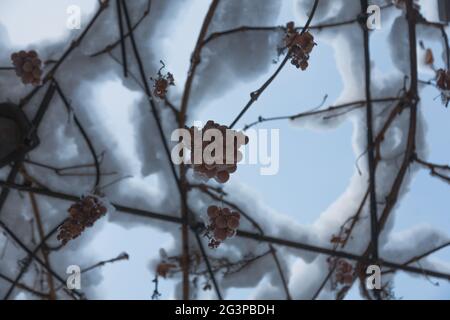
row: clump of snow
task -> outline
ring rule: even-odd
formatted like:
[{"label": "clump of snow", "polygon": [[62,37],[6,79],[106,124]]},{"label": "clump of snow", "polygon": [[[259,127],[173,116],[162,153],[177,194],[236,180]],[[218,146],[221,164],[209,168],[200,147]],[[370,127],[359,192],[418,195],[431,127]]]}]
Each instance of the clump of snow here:
[{"label": "clump of snow", "polygon": [[[74,113],[68,115],[60,98],[55,97],[38,131],[42,141],[40,147],[29,154],[30,159],[57,167],[81,164],[92,164],[93,160],[85,141],[74,125],[73,115],[82,123],[98,155],[105,152],[101,168],[102,173],[116,173],[102,176],[100,187],[129,174],[134,176],[103,190],[109,202],[179,216],[180,204],[178,193],[149,104],[139,84],[131,78],[123,78],[121,66],[106,54],[95,58],[88,56],[118,39],[115,11],[109,8],[101,16],[79,48],[75,49],[54,76],[69,99]],[[294,126],[325,128],[336,126],[345,121],[351,121],[354,127],[352,140],[355,157],[362,156],[345,192],[319,216],[313,225],[306,226],[285,215],[274,211],[259,198],[253,189],[236,182],[227,186],[228,197],[256,220],[265,233],[287,239],[331,248],[330,237],[339,231],[339,227],[356,212],[367,188],[368,176],[366,160],[366,125],[364,108],[329,120],[318,117],[293,121]],[[241,33],[211,42],[205,47],[192,90],[189,112],[193,113],[212,97],[216,98],[240,83],[264,74],[269,68],[280,39],[280,33]],[[330,44],[335,52],[335,61],[345,87],[334,104],[365,99],[363,39],[360,25],[353,24],[318,32],[316,41]],[[72,264],[91,265],[95,259],[89,253],[89,246],[98,231],[109,221],[123,226],[152,225],[173,235],[174,243],[181,243],[179,225],[111,211],[105,220],[91,228],[82,236],[51,256],[52,265],[59,274],[64,275],[66,266]],[[323,256],[299,250],[276,247],[293,298],[310,299],[328,272],[328,266]],[[158,49],[175,21],[165,18],[178,15],[182,5],[179,1],[152,1],[152,11],[135,32],[147,76],[157,73],[160,58]],[[255,26],[275,24],[279,12],[280,0],[221,1],[210,28],[210,33],[245,25]],[[280,277],[271,256],[267,255],[241,271],[226,277],[218,276],[222,289],[256,287],[253,298],[284,298]],[[403,85],[405,75],[409,75],[409,47],[405,16],[398,9],[389,38],[389,48],[396,71],[387,79],[373,78],[372,97],[396,96]],[[429,228],[419,227],[404,234],[392,234],[393,215],[381,235],[380,244],[384,257],[401,262],[446,241],[448,237]],[[383,158],[377,169],[377,194],[380,201],[386,197],[394,179],[409,130],[408,112],[404,111],[384,137],[387,142],[382,148]],[[39,241],[34,233],[33,214],[27,194],[12,191],[1,213],[0,217],[30,249]],[[30,174],[52,189],[78,196],[93,191],[93,176],[63,177],[50,170],[35,165],[25,164]],[[321,0],[313,23],[328,23],[355,18],[361,10],[357,2]],[[235,237],[210,254],[217,257],[225,256],[235,261],[250,253],[256,255],[268,251],[268,245]],[[98,84],[114,78],[130,92],[126,112],[97,98]],[[39,196],[39,205],[45,230],[50,230],[67,218],[68,202]],[[0,249],[3,253],[0,272],[12,278],[21,270],[18,262],[27,255],[9,239],[0,236]],[[356,253],[364,252],[369,242],[368,205],[363,208],[360,219],[345,250]],[[0,100],[17,102],[30,90],[8,72],[0,72],[0,88]],[[189,204],[199,219],[208,205],[215,201],[195,190],[190,193]],[[65,41],[40,46],[38,51],[43,60],[59,58],[68,45]],[[395,103],[375,103],[374,131],[379,133]],[[171,112],[164,110],[163,102],[157,101],[156,105],[162,120],[166,140],[176,126]],[[9,65],[9,52],[16,50],[7,40],[4,28],[0,24],[0,65]],[[312,6],[313,0],[301,0],[293,2],[299,18],[295,25],[301,25]],[[101,271],[91,271],[82,291],[96,296],[92,288],[101,280]],[[133,22],[137,20],[146,8],[148,1],[140,0],[129,6]],[[44,94],[44,87],[25,108],[27,115],[33,117]],[[419,116],[417,152],[425,152],[424,127]],[[141,81],[130,45],[128,46],[129,70]],[[409,183],[417,168],[413,167],[408,173],[401,195],[407,192]],[[30,269],[22,281],[33,284],[36,276]],[[167,248],[168,255],[181,255],[180,245]],[[326,286],[319,298],[332,298],[331,289]],[[242,229],[255,231],[251,223],[242,218]],[[34,298],[16,289],[15,298]],[[0,281],[0,293],[6,293],[9,284]],[[427,261],[422,264],[435,268],[442,265]],[[120,47],[112,51],[114,57],[120,57]],[[191,236],[190,246],[194,249],[198,246]],[[1,177],[5,178],[8,169],[1,169]],[[171,96],[175,102],[181,101],[177,94]],[[182,292],[180,281],[175,292]],[[438,37],[437,32],[429,32],[429,36]],[[58,245],[53,237],[49,244]],[[150,269],[157,264],[153,258]]]}]

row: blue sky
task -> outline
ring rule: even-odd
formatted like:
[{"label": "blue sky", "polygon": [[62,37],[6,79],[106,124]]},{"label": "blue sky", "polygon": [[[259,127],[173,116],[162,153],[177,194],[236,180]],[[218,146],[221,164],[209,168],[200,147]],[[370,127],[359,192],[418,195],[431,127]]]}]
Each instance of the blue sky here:
[{"label": "blue sky", "polygon": [[[293,217],[302,224],[310,224],[345,190],[355,169],[355,156],[352,150],[352,125],[347,121],[335,129],[320,132],[292,127],[285,121],[260,124],[257,128],[280,128],[280,172],[274,176],[260,176],[258,166],[243,166],[232,178],[257,187],[257,191],[268,205],[279,212]],[[169,235],[153,228],[143,227],[127,229],[103,222],[98,228],[102,228],[90,250],[100,259],[106,259],[127,250],[131,257],[130,261],[104,267],[104,280],[98,290],[104,298],[149,299],[153,289],[151,281],[153,277],[147,267],[148,258],[157,256],[160,246],[169,246],[172,240]],[[342,83],[336,68],[332,49],[324,43],[315,48],[306,73],[288,65],[254,106],[240,121],[240,126],[254,121],[261,115],[265,117],[294,114],[317,106],[327,93],[327,104],[333,103],[341,91]],[[397,210],[395,230],[400,231],[419,224],[430,224],[448,232],[450,225],[448,209],[448,185],[430,177],[426,171],[421,171],[414,179],[410,191],[404,198]],[[177,43],[177,50],[169,43],[166,48],[168,69],[175,74],[180,87],[186,74],[190,55],[209,1],[193,0],[179,21],[180,30],[174,34],[173,43]],[[429,157],[433,162],[450,163],[450,136],[444,133],[448,126],[449,113],[436,98],[438,91],[428,87],[422,94],[424,116],[428,125],[426,140],[429,146]],[[38,39],[53,39],[63,35],[65,20],[65,9],[71,1],[62,1],[48,13],[55,19],[50,19],[32,33],[21,33],[10,13],[36,2],[27,0],[14,1],[1,1],[0,6],[0,21],[6,24],[14,40],[18,44],[27,44]],[[236,116],[247,101],[250,93],[260,86],[267,77],[265,75],[253,81],[240,84],[226,94],[202,106],[195,119],[205,121],[210,119],[227,124]],[[400,273],[395,280],[395,294],[406,299],[448,299],[450,295],[450,284],[441,281],[438,287],[423,278],[416,278]],[[391,66],[385,43],[386,28],[375,32],[372,37],[372,56],[382,71],[389,71]],[[120,107],[134,99],[125,89],[115,88],[116,96],[107,103]],[[161,299],[173,298],[174,281],[165,280],[160,283]],[[285,0],[278,24],[293,20],[292,2]],[[251,293],[251,289],[230,290],[228,298],[245,298]],[[450,262],[450,248],[434,255]],[[81,1],[84,12],[92,11],[92,2]],[[348,298],[360,298],[355,286]],[[105,84],[103,90],[112,90],[113,84]],[[135,243],[147,243],[136,248]],[[436,44],[426,44],[437,48]]]}]

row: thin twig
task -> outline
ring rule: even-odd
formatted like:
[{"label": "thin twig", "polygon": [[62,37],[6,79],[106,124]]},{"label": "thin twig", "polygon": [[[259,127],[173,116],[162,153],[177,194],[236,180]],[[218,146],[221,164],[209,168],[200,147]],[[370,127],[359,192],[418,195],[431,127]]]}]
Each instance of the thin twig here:
[{"label": "thin twig", "polygon": [[[17,289],[18,288],[26,291],[42,299],[49,299],[49,295],[45,293],[37,291],[32,288],[21,283],[16,284]],[[5,275],[1,273],[0,274],[0,278],[11,284],[15,283],[14,282],[14,280]]]},{"label": "thin twig", "polygon": [[124,77],[128,77],[126,50],[125,43],[124,30],[123,25],[122,8],[120,0],[116,0],[117,10],[118,26],[119,24],[120,41],[121,47],[122,61],[123,67]]},{"label": "thin twig", "polygon": [[20,106],[24,107],[32,98],[47,82],[53,78],[56,72],[63,62],[69,57],[73,50],[79,46],[85,37],[89,32],[97,20],[104,11],[108,6],[109,1],[99,2],[100,6],[99,8],[79,37],[73,41],[71,43],[69,47],[55,63],[49,72],[43,77],[42,81],[42,85],[36,87],[27,95],[21,99]]},{"label": "thin twig", "polygon": [[[270,85],[273,81],[278,75],[284,67],[290,58],[291,54],[291,50],[289,50],[285,57],[279,66],[275,71],[269,78],[259,89],[255,91],[250,94],[250,99],[238,115],[233,121],[228,128],[232,129],[235,125],[247,111],[257,100],[261,95]],[[319,0],[315,0],[311,12],[307,21],[300,34],[306,32],[314,16]]]},{"label": "thin twig", "polygon": [[[207,34],[210,23],[211,23],[220,0],[212,0],[202,24],[192,56],[187,78],[184,87],[181,103],[180,110],[178,114],[178,124],[181,129],[185,126],[189,101],[193,82],[197,68],[201,61],[202,43]],[[184,299],[189,299],[189,237],[187,225],[182,225],[182,236],[183,268],[183,295]],[[187,195],[188,191],[186,187],[187,182],[185,165],[182,163],[180,166],[180,184],[181,210],[182,218],[189,221],[189,211],[187,207]],[[207,262],[207,255],[204,254],[203,245],[199,236],[196,231],[196,238],[209,270],[211,271],[209,262]],[[210,273],[211,277],[218,296],[221,297],[221,294],[215,280],[212,272]]]},{"label": "thin twig", "polygon": [[[33,193],[29,193],[29,195],[35,219],[36,219],[40,242],[45,238],[45,234],[41,218],[40,212],[37,201]],[[56,295],[54,283],[52,275],[47,271],[47,279],[49,290],[49,300],[56,300]],[[45,264],[51,268],[49,257],[49,253],[45,247],[45,241],[41,251],[44,259]]]},{"label": "thin twig", "polygon": [[[420,255],[414,257],[404,263],[404,265],[408,265],[413,263],[418,262],[423,259],[445,248],[450,246],[450,242],[447,242],[445,243],[424,253]],[[385,274],[395,272],[395,270],[387,270],[382,273]]]},{"label": "thin twig", "polygon": [[[114,42],[104,47],[103,49],[89,55],[91,57],[96,57],[110,52],[119,45],[121,44],[121,38]],[[152,1],[148,0],[147,5],[147,7],[142,14],[142,15],[132,27],[132,31],[135,31],[138,27],[149,14],[150,14],[151,10],[151,5]],[[130,31],[128,31],[128,32],[124,34],[124,40],[126,40],[130,35]]]},{"label": "thin twig", "polygon": [[[320,110],[314,109],[308,111],[286,116],[270,117],[267,118],[263,117],[259,117],[258,120],[249,124],[244,126],[243,130],[245,131],[254,126],[261,123],[273,121],[286,120],[293,120],[315,116],[324,115],[324,119],[327,119],[327,114],[333,115],[336,111],[341,110],[345,110],[351,108],[351,111],[361,108],[365,107],[366,100],[358,100],[337,105],[333,106],[329,106],[328,108]],[[388,97],[386,98],[374,99],[370,100],[374,103],[393,101],[399,100],[400,98]]]},{"label": "thin twig", "polygon": [[[96,171],[94,186],[94,191],[100,183],[101,179],[100,163],[95,150],[93,144],[85,130],[75,114],[73,112],[73,117],[75,124],[80,132],[92,156],[94,163]],[[71,114],[72,108],[67,98],[63,92],[62,89],[56,79],[54,79],[53,82],[59,95],[62,100],[65,107],[68,113]]]},{"label": "thin twig", "polygon": [[[213,199],[222,202],[237,211],[241,213],[243,217],[251,223],[258,231],[262,235],[264,235],[264,232],[260,225],[248,214],[237,205],[223,198],[224,193],[219,196],[216,195],[210,191],[211,187],[204,185],[191,185],[191,187],[195,187],[209,196]],[[287,300],[291,300],[291,295],[288,286],[286,278],[282,269],[277,255],[276,250],[270,243],[269,245],[270,252],[273,258],[277,268],[286,296]],[[218,191],[213,189],[216,193]]]},{"label": "thin twig", "polygon": [[[16,234],[2,221],[0,221],[0,227],[3,228],[8,235],[31,257],[41,266],[54,277],[63,285],[67,282],[60,276],[43,261],[38,257],[35,251],[30,250]],[[72,293],[81,298],[85,295],[76,290],[73,290]],[[5,296],[5,300],[10,295],[14,286],[12,286]],[[14,285],[18,284],[15,281]]]},{"label": "thin twig", "polygon": [[97,268],[102,267],[107,264],[113,263],[118,261],[129,260],[129,255],[126,253],[121,253],[121,254],[114,258],[102,261],[99,262],[89,267],[85,268],[81,270],[81,273],[86,273],[92,270]]},{"label": "thin twig", "polygon": [[450,167],[450,166],[446,165],[442,165],[433,163],[420,159],[417,155],[414,155],[414,158],[415,162],[416,162],[424,167],[428,168],[430,171],[431,176],[434,176],[439,178],[447,183],[450,183],[450,177],[439,172],[440,170],[445,171],[447,171],[450,176]]},{"label": "thin twig", "polygon": [[[370,259],[364,255],[359,255],[343,251],[336,251],[332,249],[317,246],[299,242],[293,241],[246,231],[238,230],[236,236],[257,241],[280,245],[305,251],[334,256],[367,263]],[[155,213],[150,211],[133,208],[128,207],[112,203],[116,210],[141,217],[145,217],[178,224],[187,223],[179,217],[173,216],[166,214]],[[0,186],[2,187],[31,192],[59,199],[71,201],[77,201],[79,197],[58,192],[21,185],[0,181]],[[404,271],[414,273],[424,273],[430,276],[450,280],[450,274],[437,271],[406,266],[396,263],[380,259],[380,263],[388,267],[397,268]],[[204,223],[199,223],[196,229],[203,230],[205,229]]]}]

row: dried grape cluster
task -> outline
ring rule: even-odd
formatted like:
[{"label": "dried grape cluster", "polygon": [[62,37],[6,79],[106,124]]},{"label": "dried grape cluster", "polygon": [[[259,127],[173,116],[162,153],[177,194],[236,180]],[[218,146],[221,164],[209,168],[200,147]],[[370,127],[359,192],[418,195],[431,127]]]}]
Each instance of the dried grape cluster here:
[{"label": "dried grape cluster", "polygon": [[329,257],[327,260],[330,270],[335,269],[332,284],[333,282],[333,288],[340,284],[341,285],[351,285],[353,281],[354,272],[352,264],[347,261],[347,260],[340,258],[333,257]]},{"label": "dried grape cluster", "polygon": [[162,69],[166,68],[165,67],[165,64],[161,61],[162,67],[158,70],[157,77],[156,79],[150,78],[152,79],[154,83],[153,88],[153,94],[157,97],[161,99],[165,99],[168,91],[168,87],[170,86],[174,86],[175,84],[173,74],[169,72],[166,73],[168,74],[162,74]]},{"label": "dried grape cluster", "polygon": [[162,262],[161,262],[157,265],[156,270],[156,272],[158,276],[160,276],[164,278],[166,278],[168,274],[169,274],[171,270],[177,267],[178,266],[172,263]]},{"label": "dried grape cluster", "polygon": [[21,78],[21,79],[24,84],[31,84],[37,87],[41,82],[41,78],[42,72],[41,67],[42,63],[38,56],[37,52],[33,50],[27,52],[22,50],[11,55],[11,59],[15,68],[16,75]]},{"label": "dried grape cluster", "polygon": [[291,54],[291,63],[298,68],[305,70],[308,66],[309,56],[313,49],[315,45],[314,38],[311,33],[307,32],[302,33],[302,34],[296,31],[294,22],[289,22],[286,26],[286,34],[284,40],[284,44],[289,50]]},{"label": "dried grape cluster", "polygon": [[[230,129],[226,126],[217,124],[210,119],[203,128],[203,130],[193,126],[189,128],[191,140],[191,144],[186,146],[191,150],[191,161],[195,175],[206,181],[213,178],[220,183],[226,183],[229,179],[231,174],[237,170],[237,164],[242,158],[242,154],[238,149],[249,142],[249,138],[242,133]],[[216,159],[215,149],[211,153],[212,159],[204,154],[207,147],[211,148],[212,144],[217,142],[223,147],[221,159]],[[215,141],[215,137],[213,134],[211,141],[205,141],[204,136],[212,129],[220,130],[222,141]],[[196,157],[199,153],[202,161],[197,161]],[[228,141],[231,136],[233,141]],[[201,138],[200,142],[197,137]]]},{"label": "dried grape cluster", "polygon": [[210,237],[209,248],[216,248],[226,239],[234,236],[238,227],[240,223],[240,215],[238,211],[233,211],[226,207],[222,208],[213,205],[208,207],[207,211],[209,223],[207,227],[207,233]]},{"label": "dried grape cluster", "polygon": [[69,217],[59,229],[59,232],[57,238],[64,245],[71,240],[76,238],[81,235],[85,228],[90,227],[100,218],[107,213],[107,208],[98,197],[91,195],[83,197],[68,209]]},{"label": "dried grape cluster", "polygon": [[450,101],[450,71],[448,70],[439,69],[436,74],[436,84],[437,86],[440,90],[443,103],[447,106],[449,101]]}]

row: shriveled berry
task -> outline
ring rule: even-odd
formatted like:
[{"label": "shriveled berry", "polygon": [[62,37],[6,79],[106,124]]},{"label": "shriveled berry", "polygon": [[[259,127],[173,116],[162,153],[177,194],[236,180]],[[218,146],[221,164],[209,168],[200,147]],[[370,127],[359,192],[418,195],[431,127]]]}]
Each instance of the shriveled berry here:
[{"label": "shriveled berry", "polygon": [[207,213],[210,218],[216,218],[218,216],[218,212],[219,210],[217,206],[210,206],[209,208],[208,206]]},{"label": "shriveled berry", "polygon": [[226,228],[227,226],[227,220],[225,216],[221,215],[222,216],[219,216],[215,219],[215,223],[218,228]]},{"label": "shriveled berry", "polygon": [[237,229],[239,226],[239,219],[233,216],[229,216],[231,217],[228,217],[227,222],[227,227],[231,229]]},{"label": "shriveled berry", "polygon": [[27,63],[26,61],[22,67],[25,72],[27,72],[27,73],[32,71],[33,69],[33,64],[29,61],[27,61]]},{"label": "shriveled berry", "polygon": [[219,241],[224,241],[227,237],[227,229],[225,228],[216,228],[214,232],[214,237]]},{"label": "shriveled berry", "polygon": [[217,173],[217,178],[218,182],[222,183],[226,183],[229,180],[230,176],[228,172],[226,171],[221,171]]}]

